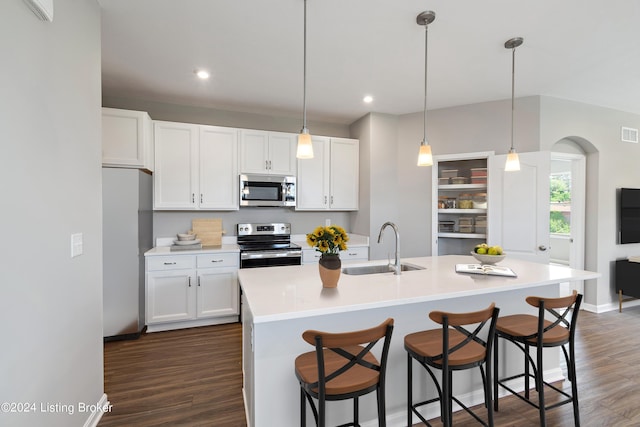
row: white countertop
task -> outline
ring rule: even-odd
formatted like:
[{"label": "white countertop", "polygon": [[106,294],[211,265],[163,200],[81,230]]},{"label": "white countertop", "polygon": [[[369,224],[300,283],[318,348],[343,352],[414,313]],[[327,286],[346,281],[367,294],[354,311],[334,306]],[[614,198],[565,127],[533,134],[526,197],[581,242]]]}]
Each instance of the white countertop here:
[{"label": "white countertop", "polygon": [[[360,275],[349,275],[342,273],[337,288],[323,290],[318,271],[318,266],[314,264],[297,266],[244,269],[239,270],[239,280],[246,300],[253,314],[254,323],[284,320],[319,315],[429,301],[511,290],[569,281],[599,278],[599,273],[573,269],[563,266],[541,264],[507,258],[499,264],[510,268],[519,276],[515,278],[455,273],[455,263],[477,263],[472,256],[446,256],[402,259],[402,262],[422,266],[425,270],[405,271],[397,277],[391,273]],[[348,266],[386,264],[386,261],[369,261]]]},{"label": "white countertop", "polygon": [[[156,242],[157,246],[145,252],[145,256],[170,255],[181,255],[179,254],[191,255],[205,253],[230,252],[239,252],[239,247],[236,243],[236,236],[223,236],[222,240],[223,244],[219,247],[203,247],[202,249],[190,250],[177,250],[171,251],[170,248],[174,239],[174,237],[158,238]],[[348,243],[348,247],[369,247],[369,237],[355,234],[349,234],[350,239]],[[291,242],[300,245],[302,249],[314,249],[306,244],[306,234],[291,235]]]},{"label": "white countertop", "polygon": [[231,252],[239,252],[239,248],[237,244],[223,244],[219,247],[204,247],[201,249],[189,250],[191,249],[179,250],[171,250],[171,246],[159,246],[151,249],[145,252],[145,256],[174,255],[193,255],[210,253]]},{"label": "white countertop", "polygon": [[[369,247],[369,237],[367,236],[360,235],[348,233],[349,239],[347,243],[347,247]],[[314,249],[306,243],[306,234],[301,234],[297,235],[291,235],[291,242],[300,245],[304,249]]]}]

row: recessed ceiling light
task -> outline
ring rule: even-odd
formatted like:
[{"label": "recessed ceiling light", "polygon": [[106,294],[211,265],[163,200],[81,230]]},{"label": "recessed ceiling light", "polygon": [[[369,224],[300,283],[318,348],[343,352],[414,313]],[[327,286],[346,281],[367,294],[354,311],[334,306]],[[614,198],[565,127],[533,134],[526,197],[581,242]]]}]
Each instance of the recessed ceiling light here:
[{"label": "recessed ceiling light", "polygon": [[373,97],[369,95],[368,95],[363,98],[363,102],[367,103],[371,103],[373,101]]},{"label": "recessed ceiling light", "polygon": [[196,74],[198,78],[205,80],[209,78],[210,77],[210,73],[208,71],[204,70],[196,70],[195,73]]}]

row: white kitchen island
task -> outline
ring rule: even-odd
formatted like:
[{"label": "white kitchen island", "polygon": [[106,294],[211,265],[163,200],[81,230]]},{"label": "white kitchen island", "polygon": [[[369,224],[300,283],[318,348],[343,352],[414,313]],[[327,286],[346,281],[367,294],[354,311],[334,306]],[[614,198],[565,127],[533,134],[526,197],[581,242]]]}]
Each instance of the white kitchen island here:
[{"label": "white kitchen island", "polygon": [[[403,347],[404,336],[412,332],[439,327],[427,317],[432,309],[459,312],[480,310],[493,302],[501,309],[500,316],[521,312],[538,313],[523,300],[529,295],[559,296],[559,283],[597,278],[600,274],[559,266],[539,264],[507,258],[499,264],[510,268],[519,276],[515,278],[455,273],[455,263],[476,263],[472,256],[442,256],[402,259],[403,263],[421,266],[423,270],[405,271],[397,277],[391,273],[363,275],[341,275],[337,289],[322,289],[317,265],[242,269],[238,272],[242,292],[243,354],[244,394],[248,425],[252,427],[299,426],[299,386],[294,373],[294,359],[299,354],[314,349],[300,338],[304,330],[315,329],[336,332],[369,328],[393,316],[395,323],[388,362],[386,400],[388,426],[406,426],[406,353]],[[454,392],[473,404],[482,403],[482,384],[478,369],[454,375]],[[328,425],[337,425],[351,420],[351,401],[328,403]],[[376,426],[375,392],[361,399],[360,414],[363,426]],[[422,369],[414,369],[414,395],[417,400],[426,395],[435,396],[433,387],[427,384]],[[558,353],[551,351],[545,360],[545,379],[562,379]],[[505,346],[501,346],[501,376],[522,366],[522,356],[510,356],[512,350],[502,355]],[[438,415],[438,405],[431,405],[426,418]],[[369,261],[361,265],[384,264],[379,261]],[[307,411],[309,425],[313,425],[311,411]]]}]

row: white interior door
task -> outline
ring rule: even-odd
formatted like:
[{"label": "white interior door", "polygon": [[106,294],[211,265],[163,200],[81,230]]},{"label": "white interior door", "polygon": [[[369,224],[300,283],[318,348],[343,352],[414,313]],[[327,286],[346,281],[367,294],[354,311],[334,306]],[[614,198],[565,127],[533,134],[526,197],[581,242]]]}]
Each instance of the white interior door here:
[{"label": "white interior door", "polygon": [[488,212],[489,244],[502,246],[507,256],[542,263],[549,263],[549,190],[550,152],[519,153],[520,171],[505,172],[506,155],[496,155],[489,160]]}]

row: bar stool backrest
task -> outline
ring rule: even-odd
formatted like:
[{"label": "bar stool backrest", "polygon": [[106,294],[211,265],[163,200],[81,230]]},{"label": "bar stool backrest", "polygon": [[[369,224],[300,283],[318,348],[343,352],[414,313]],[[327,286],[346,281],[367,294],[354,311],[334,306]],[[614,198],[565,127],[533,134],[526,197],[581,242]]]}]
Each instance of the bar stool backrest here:
[{"label": "bar stool backrest", "polygon": [[[526,302],[540,310],[538,315],[539,321],[538,332],[523,339],[537,338],[542,343],[543,334],[552,329],[559,326],[569,330],[569,340],[573,339],[576,325],[577,317],[583,296],[574,290],[571,295],[557,298],[551,298],[531,296],[526,298]],[[548,325],[544,326],[545,313],[550,314],[552,319]]]},{"label": "bar stool backrest", "polygon": [[[495,329],[495,324],[500,310],[496,308],[494,302],[488,308],[479,311],[463,313],[454,313],[438,311],[433,311],[429,313],[430,319],[437,323],[442,324],[445,331],[443,335],[443,353],[439,356],[434,358],[434,360],[442,359],[445,353],[450,354],[461,349],[470,342],[474,341],[480,344],[486,348],[486,357],[487,359],[491,350],[492,339]],[[449,348],[448,336],[447,329],[451,327],[467,337],[456,345]],[[486,341],[478,336],[488,320],[491,320],[488,336],[490,338]],[[474,330],[469,330],[463,326],[477,324]]]},{"label": "bar stool backrest", "polygon": [[[318,387],[319,394],[324,394],[325,384],[343,374],[356,365],[371,369],[379,372],[379,381],[384,382],[388,353],[394,322],[393,318],[389,318],[378,326],[368,329],[342,333],[331,333],[314,330],[306,330],[302,336],[305,341],[316,347],[318,374],[318,382],[309,386],[313,388]],[[325,372],[324,349],[327,349],[344,358],[344,363],[332,372]],[[382,337],[384,340],[379,364],[370,362],[371,358],[367,357],[372,349]]]}]

